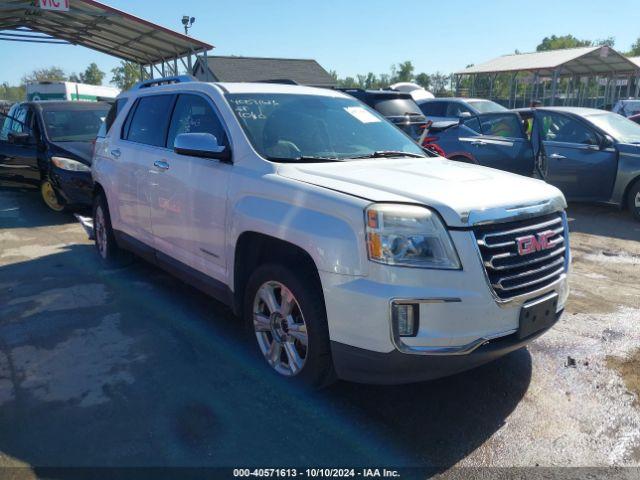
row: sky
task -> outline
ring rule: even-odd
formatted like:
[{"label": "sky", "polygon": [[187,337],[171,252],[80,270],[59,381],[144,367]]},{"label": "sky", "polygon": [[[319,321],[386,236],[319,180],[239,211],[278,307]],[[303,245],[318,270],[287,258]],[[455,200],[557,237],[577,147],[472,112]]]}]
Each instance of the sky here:
[{"label": "sky", "polygon": [[[453,72],[473,63],[478,64],[503,54],[533,51],[545,36],[571,34],[581,39],[600,39],[612,36],[616,39],[615,49],[625,52],[640,35],[640,14],[636,0],[557,0],[553,2],[528,2],[513,0],[425,0],[413,2],[394,2],[390,0],[264,0],[102,0],[103,2],[169,28],[182,31],[181,19],[184,14],[197,17],[190,35],[214,45],[213,54],[316,59],[326,70],[336,70],[341,77],[368,73],[389,73],[391,65],[407,60],[413,61],[416,73]],[[93,61],[107,74],[106,81],[111,79],[110,70],[119,64],[119,59],[77,46],[17,43],[0,41],[0,83],[18,84],[23,75],[35,69],[54,65],[62,67],[67,73],[83,71]]]}]

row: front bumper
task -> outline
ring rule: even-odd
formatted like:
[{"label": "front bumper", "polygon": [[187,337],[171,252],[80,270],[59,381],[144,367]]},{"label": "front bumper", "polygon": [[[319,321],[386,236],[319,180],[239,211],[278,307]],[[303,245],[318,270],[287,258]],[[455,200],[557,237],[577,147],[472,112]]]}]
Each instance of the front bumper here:
[{"label": "front bumper", "polygon": [[76,172],[65,170],[52,166],[50,176],[53,184],[59,194],[67,205],[84,207],[92,205],[93,179],[92,181],[91,172]]},{"label": "front bumper", "polygon": [[[459,373],[488,363],[523,347],[536,338],[547,332],[550,327],[539,331],[524,339],[520,339],[516,333],[507,336],[485,341],[482,345],[467,354],[461,355],[414,355],[403,353],[397,350],[387,353],[376,352],[351,346],[337,342],[331,342],[332,355],[335,370],[338,377],[344,380],[370,384],[401,384],[431,380]],[[562,310],[556,314],[556,323],[562,314]]]}]

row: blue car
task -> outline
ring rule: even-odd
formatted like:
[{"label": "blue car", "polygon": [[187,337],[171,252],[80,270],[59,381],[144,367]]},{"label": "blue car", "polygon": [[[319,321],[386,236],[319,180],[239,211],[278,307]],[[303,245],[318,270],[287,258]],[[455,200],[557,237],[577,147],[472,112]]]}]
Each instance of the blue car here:
[{"label": "blue car", "polygon": [[434,123],[423,135],[421,144],[437,149],[448,158],[487,166],[525,175],[538,175],[561,190],[569,200],[607,203],[628,208],[635,217],[640,220],[640,126],[618,114],[594,109],[567,107],[543,107],[508,112],[483,114],[461,119],[457,122],[446,122]]}]

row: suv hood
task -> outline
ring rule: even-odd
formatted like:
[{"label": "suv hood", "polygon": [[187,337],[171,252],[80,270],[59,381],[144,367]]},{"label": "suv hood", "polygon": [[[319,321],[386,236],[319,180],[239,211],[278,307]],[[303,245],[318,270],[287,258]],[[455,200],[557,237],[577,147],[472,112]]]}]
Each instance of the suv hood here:
[{"label": "suv hood", "polygon": [[435,208],[441,214],[447,225],[454,227],[467,227],[471,224],[489,220],[504,220],[513,215],[516,209],[537,211],[542,208],[548,211],[566,207],[565,199],[558,189],[542,181],[489,168],[437,158],[414,159],[400,158],[350,161],[337,163],[294,164],[282,164],[278,166],[278,175],[341,192],[376,202],[393,202],[416,203]]}]

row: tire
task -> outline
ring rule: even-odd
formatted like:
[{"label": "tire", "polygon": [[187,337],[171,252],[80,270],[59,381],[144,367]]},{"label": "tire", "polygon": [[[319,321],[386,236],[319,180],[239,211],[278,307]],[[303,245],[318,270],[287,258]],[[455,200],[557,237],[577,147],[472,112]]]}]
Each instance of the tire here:
[{"label": "tire", "polygon": [[[325,387],[336,379],[332,363],[326,312],[321,288],[313,272],[308,269],[295,271],[278,264],[265,264],[257,268],[250,276],[245,293],[243,313],[245,321],[253,335],[261,355],[272,370],[300,385],[313,388]],[[289,303],[283,300],[289,298]],[[269,292],[274,293],[271,298]]]},{"label": "tire", "polygon": [[60,197],[52,183],[48,175],[43,174],[40,184],[40,191],[41,197],[46,206],[51,210],[58,213],[64,212],[66,210],[66,206]]},{"label": "tire", "polygon": [[633,216],[636,220],[640,221],[640,178],[632,185],[628,193],[627,198],[627,202],[629,210]]},{"label": "tire", "polygon": [[106,199],[103,193],[100,193],[95,196],[93,207],[93,219],[95,243],[98,254],[103,263],[110,267],[114,267],[121,266],[129,260],[129,254],[118,247],[112,228],[109,211]]}]

